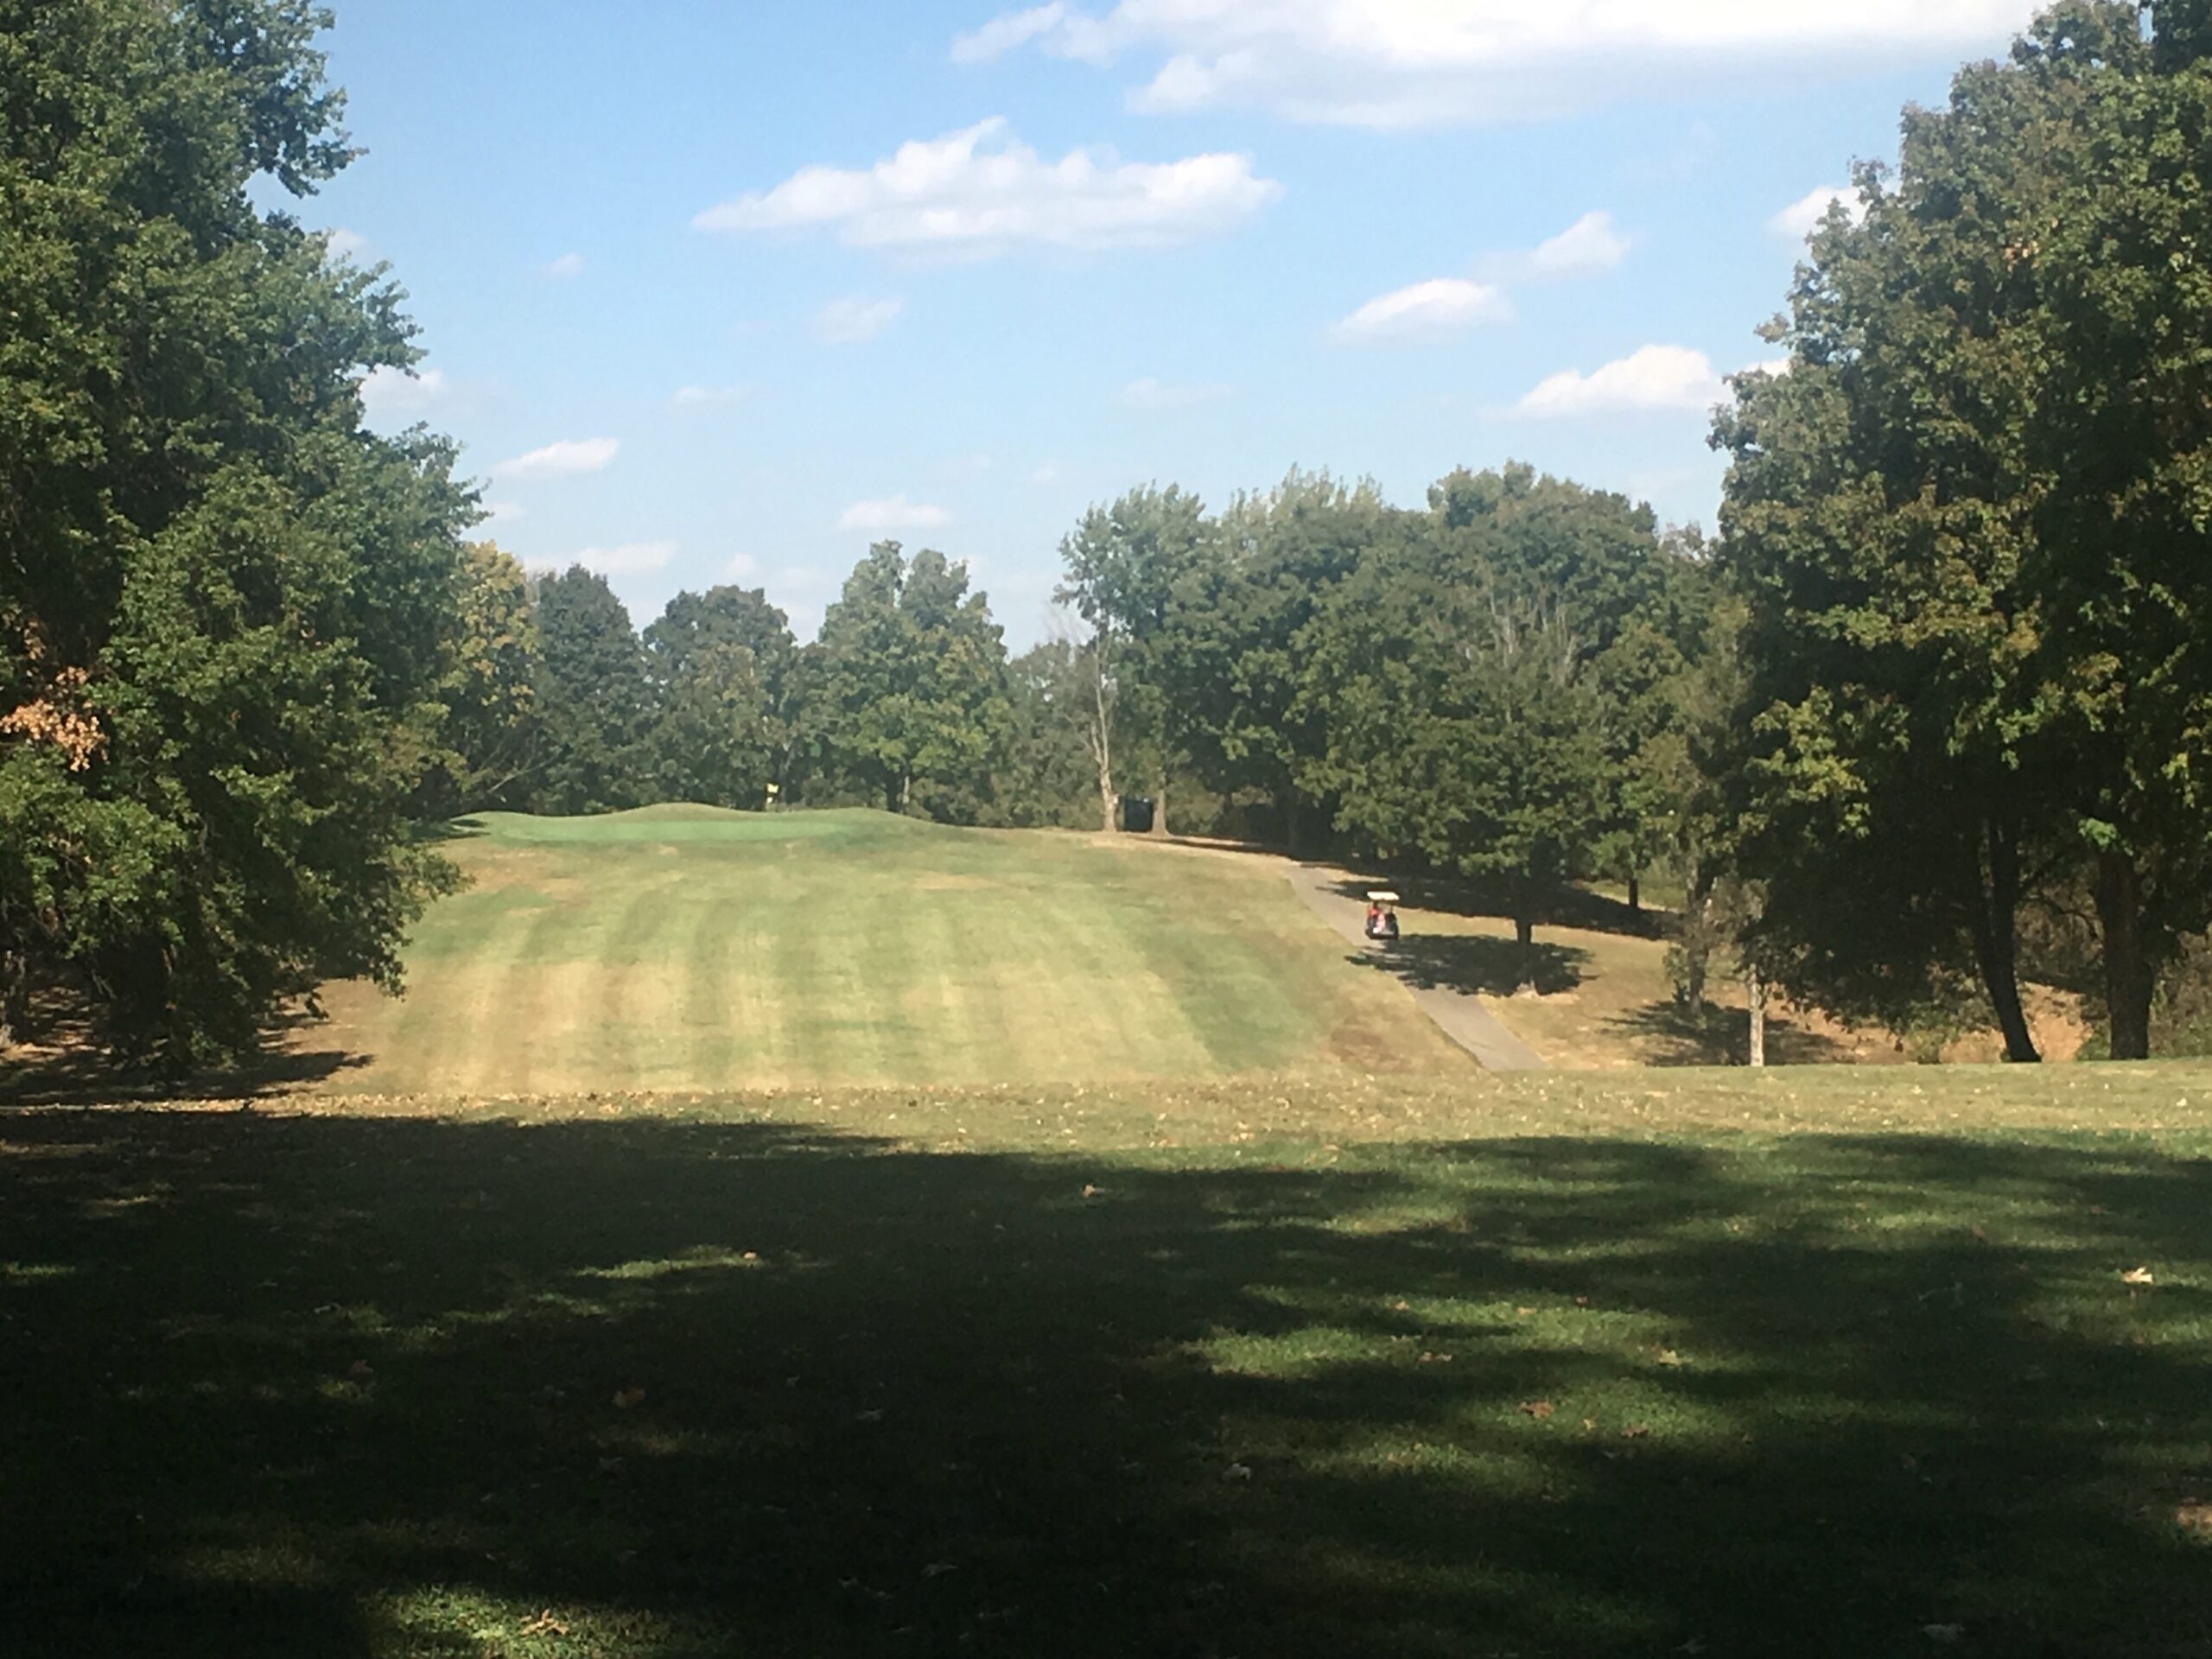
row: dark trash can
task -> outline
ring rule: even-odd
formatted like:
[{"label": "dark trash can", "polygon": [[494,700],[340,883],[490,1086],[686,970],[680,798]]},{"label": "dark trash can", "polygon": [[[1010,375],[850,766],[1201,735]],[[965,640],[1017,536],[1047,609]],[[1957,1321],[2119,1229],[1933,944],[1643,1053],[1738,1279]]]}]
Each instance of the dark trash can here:
[{"label": "dark trash can", "polygon": [[1124,796],[1120,800],[1121,827],[1123,832],[1141,835],[1151,833],[1154,825],[1155,804],[1151,798]]}]

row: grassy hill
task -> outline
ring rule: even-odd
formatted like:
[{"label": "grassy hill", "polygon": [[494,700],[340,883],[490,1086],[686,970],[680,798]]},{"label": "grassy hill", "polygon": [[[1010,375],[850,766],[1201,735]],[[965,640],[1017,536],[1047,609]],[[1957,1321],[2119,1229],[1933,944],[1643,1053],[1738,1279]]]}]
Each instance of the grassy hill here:
[{"label": "grassy hill", "polygon": [[1465,1073],[1468,1065],[1393,985],[1347,963],[1345,948],[1306,913],[1271,865],[1064,836],[955,830],[867,811],[761,816],[674,805],[579,820],[487,815],[459,826],[450,852],[473,884],[426,917],[409,952],[409,995],[396,1002],[361,986],[338,986],[325,998],[334,1021],[306,1039],[356,1058],[339,1086],[382,1093],[510,1094],[808,1085],[1074,1083],[1382,1071]]}]

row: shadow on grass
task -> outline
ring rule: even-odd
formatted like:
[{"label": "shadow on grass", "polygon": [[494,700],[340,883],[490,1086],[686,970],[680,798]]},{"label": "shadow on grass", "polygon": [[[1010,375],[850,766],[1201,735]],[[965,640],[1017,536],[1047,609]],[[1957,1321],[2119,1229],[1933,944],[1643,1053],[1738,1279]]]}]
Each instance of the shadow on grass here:
[{"label": "shadow on grass", "polygon": [[[1510,897],[1502,885],[1449,877],[1411,875],[1360,877],[1333,884],[1333,890],[1342,897],[1363,901],[1368,891],[1385,886],[1397,892],[1407,906],[1433,912],[1505,922],[1515,919]],[[1552,889],[1542,899],[1536,919],[1537,927],[1560,927],[1640,938],[1662,938],[1669,916],[1649,906],[1632,910],[1624,901],[1579,887],[1563,886]]]},{"label": "shadow on grass", "polygon": [[[1709,1004],[1696,1012],[1673,1000],[1662,1000],[1610,1019],[1607,1025],[1650,1043],[1643,1063],[1658,1066],[1685,1067],[1747,1065],[1751,1020],[1747,1010]],[[1783,1017],[1769,1014],[1766,1041],[1769,1059],[1775,1065],[1796,1065],[1847,1063],[1854,1058],[1850,1047],[1821,1033],[1808,1030]]]},{"label": "shadow on grass", "polygon": [[1592,955],[1586,950],[1538,941],[1526,952],[1512,938],[1412,934],[1385,948],[1359,952],[1349,960],[1388,971],[1414,988],[1509,997],[1526,983],[1542,995],[1556,995],[1580,987]]},{"label": "shadow on grass", "polygon": [[1703,1145],[1535,1139],[1366,1152],[1324,1168],[1313,1149],[1139,1159],[929,1154],[801,1129],[668,1122],[506,1124],[119,1112],[24,1115],[0,1127],[0,1379],[14,1432],[0,1443],[0,1599],[11,1650],[43,1655],[1389,1655],[1917,1654],[1956,1630],[1960,1652],[2088,1656],[2201,1654],[2212,1639],[2212,1578],[2186,1502],[2211,1497],[2209,1166],[2147,1146],[1868,1138]]},{"label": "shadow on grass", "polygon": [[[48,1017],[37,1029],[38,1045],[0,1061],[0,1112],[12,1107],[89,1106],[124,1103],[156,1103],[178,1096],[179,1084],[149,1071],[126,1067],[99,1043],[87,1020],[71,1013]],[[314,1089],[350,1071],[365,1067],[372,1057],[338,1048],[308,1049],[297,1046],[297,1033],[312,1031],[322,1022],[298,1011],[271,1024],[259,1054],[240,1065],[200,1073],[188,1083],[191,1094],[208,1099],[247,1099]]]}]

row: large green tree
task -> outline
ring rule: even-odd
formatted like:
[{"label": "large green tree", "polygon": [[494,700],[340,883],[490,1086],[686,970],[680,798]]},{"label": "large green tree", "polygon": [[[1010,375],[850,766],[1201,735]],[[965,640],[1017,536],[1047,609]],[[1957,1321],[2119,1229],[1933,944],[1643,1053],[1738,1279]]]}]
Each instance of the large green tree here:
[{"label": "large green tree", "polygon": [[256,202],[310,194],[351,156],[315,40],[327,17],[298,0],[0,0],[0,1023],[19,1020],[29,987],[65,974],[88,996],[118,1047],[180,1067],[247,1049],[279,1002],[333,974],[397,982],[399,938],[445,868],[410,835],[408,804],[435,753],[467,495],[451,481],[449,448],[420,432],[393,442],[362,431],[357,386],[365,371],[410,362],[410,331],[384,275],[336,263],[286,208]]},{"label": "large green tree", "polygon": [[529,578],[518,561],[490,541],[478,541],[464,547],[464,569],[451,620],[453,645],[450,664],[438,694],[447,716],[440,734],[442,754],[422,798],[424,814],[434,818],[526,804],[539,753],[538,687],[543,676],[542,653]]},{"label": "large green tree", "polygon": [[652,798],[645,747],[653,707],[643,649],[626,609],[601,575],[580,565],[540,580],[536,601],[543,675],[538,697],[541,753],[535,775],[539,810],[563,814],[593,813],[644,805]]},{"label": "large green tree", "polygon": [[1328,746],[1314,775],[1339,800],[1338,823],[1377,849],[1416,851],[1436,868],[1497,885],[1526,952],[1550,896],[1584,868],[1605,804],[1601,728],[1583,647],[1559,599],[1511,573],[1501,525],[1487,516],[1459,520],[1438,513],[1402,516],[1338,588],[1306,634],[1305,709],[1325,723]]},{"label": "large green tree", "polygon": [[1187,758],[1198,717],[1195,698],[1207,683],[1179,622],[1190,584],[1210,556],[1215,531],[1200,499],[1173,485],[1134,488],[1109,505],[1091,507],[1060,545],[1064,577],[1057,597],[1074,608],[1090,630],[1089,646],[1103,693],[1096,715],[1102,741],[1096,747],[1103,827],[1111,830],[1118,782],[1110,757],[1134,750],[1150,756],[1155,834],[1168,834],[1168,777]]},{"label": "large green tree", "polygon": [[1294,471],[1272,491],[1236,497],[1201,545],[1203,555],[1177,587],[1163,647],[1185,714],[1182,734],[1199,776],[1224,796],[1258,791],[1272,804],[1274,834],[1287,846],[1309,845],[1328,830],[1337,802],[1314,782],[1314,766],[1326,756],[1326,735],[1312,708],[1300,703],[1300,633],[1381,534],[1389,512],[1372,482],[1347,485],[1326,474]]},{"label": "large green tree", "polygon": [[796,649],[785,613],[768,603],[763,591],[721,585],[701,594],[679,593],[645,632],[644,642],[654,706],[645,765],[649,791],[656,798],[686,800],[741,809],[759,809],[787,768]]},{"label": "large green tree", "polygon": [[991,618],[986,595],[969,592],[967,569],[928,549],[907,559],[898,542],[878,543],[854,569],[801,664],[804,720],[820,789],[845,789],[880,802],[893,812],[918,811],[944,821],[974,822],[986,812],[993,771],[1003,750],[1010,714],[1001,630]]},{"label": "large green tree", "polygon": [[1831,215],[1776,334],[1791,348],[1792,373],[1751,378],[1717,435],[1733,456],[1725,524],[1728,559],[1751,600],[1747,652],[1763,741],[1750,764],[1755,830],[1745,849],[1771,876],[1766,926],[1808,982],[1908,988],[1971,965],[2019,1059],[2035,1055],[2019,1007],[2017,914],[2045,879],[2084,869],[2097,899],[2113,1053],[2143,1056],[2158,971],[2212,912],[2212,415],[2201,380],[2212,353],[2212,277],[2196,250],[2212,244],[2212,96],[2202,5],[2072,0],[2040,17],[2006,62],[1962,70],[1946,109],[1909,111],[1896,182],[1863,172],[1864,223]]}]

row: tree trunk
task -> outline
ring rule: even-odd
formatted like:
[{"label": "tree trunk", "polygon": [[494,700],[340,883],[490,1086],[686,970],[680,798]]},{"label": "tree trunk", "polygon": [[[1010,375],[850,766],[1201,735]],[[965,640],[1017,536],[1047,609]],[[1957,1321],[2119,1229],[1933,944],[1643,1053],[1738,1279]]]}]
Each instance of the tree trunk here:
[{"label": "tree trunk", "polygon": [[1767,1064],[1766,1042],[1766,1022],[1768,992],[1764,978],[1757,966],[1753,965],[1746,969],[1746,984],[1750,1014],[1749,1065],[1756,1069],[1764,1069]]},{"label": "tree trunk", "polygon": [[2156,985],[2157,966],[2152,957],[2144,911],[2141,874],[2128,855],[2107,851],[2099,855],[2095,900],[2100,918],[2111,1057],[2116,1060],[2144,1060],[2150,1058],[2150,1016]]},{"label": "tree trunk", "polygon": [[1151,833],[1155,838],[1167,838],[1170,835],[1168,811],[1168,787],[1166,777],[1163,772],[1157,784],[1154,803],[1154,814]]},{"label": "tree trunk", "polygon": [[1711,896],[1709,887],[1700,880],[1693,884],[1686,901],[1683,921],[1684,990],[1686,1006],[1694,1015],[1704,1014],[1712,950]]},{"label": "tree trunk", "polygon": [[1518,949],[1517,988],[1534,988],[1535,982],[1534,932],[1535,922],[1532,912],[1525,910],[1515,918],[1516,938]]},{"label": "tree trunk", "polygon": [[1113,834],[1117,829],[1116,817],[1118,800],[1113,779],[1111,711],[1108,697],[1103,654],[1099,647],[1093,646],[1094,706],[1089,743],[1096,764],[1102,808],[1102,827],[1103,833]]},{"label": "tree trunk", "polygon": [[1631,868],[1627,878],[1628,906],[1632,914],[1641,914],[1640,872]]},{"label": "tree trunk", "polygon": [[2021,892],[2017,840],[1993,823],[1986,828],[1985,866],[1975,873],[1977,889],[1969,925],[1979,970],[2005,1040],[2006,1059],[2011,1063],[2036,1064],[2041,1058],[2029,1028],[2019,989],[2017,953],[2017,917]]},{"label": "tree trunk", "polygon": [[29,1011],[28,957],[16,950],[0,950],[0,1049],[4,1049],[27,1039]]}]

